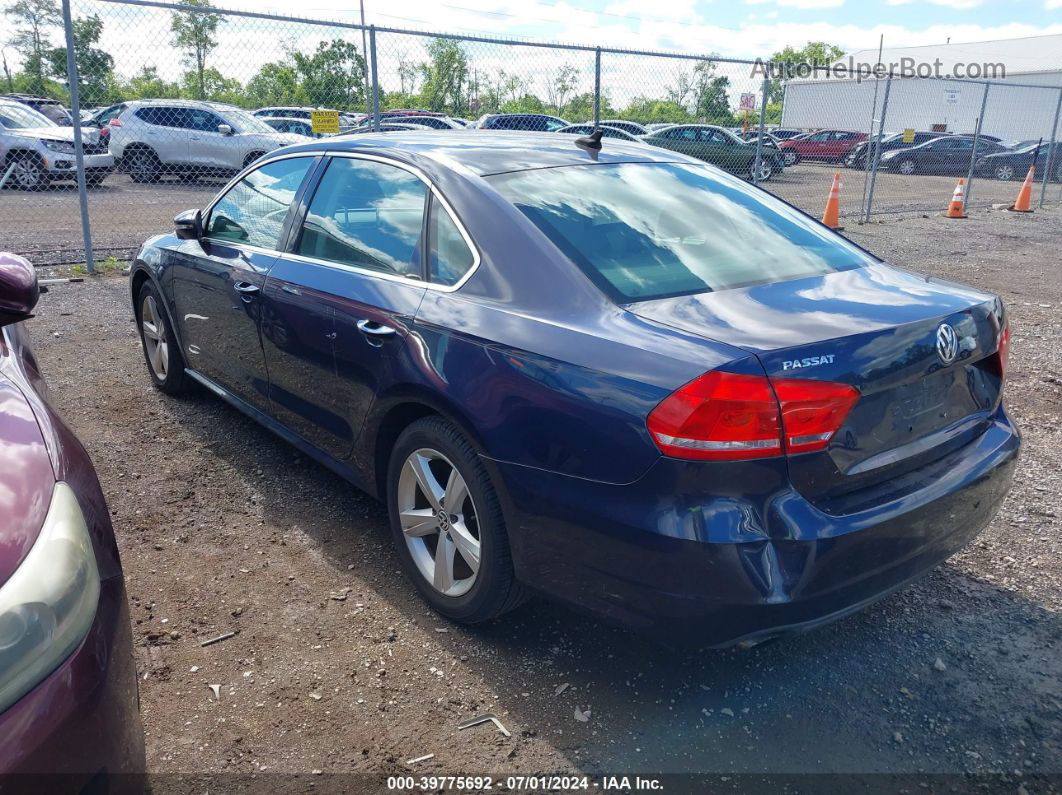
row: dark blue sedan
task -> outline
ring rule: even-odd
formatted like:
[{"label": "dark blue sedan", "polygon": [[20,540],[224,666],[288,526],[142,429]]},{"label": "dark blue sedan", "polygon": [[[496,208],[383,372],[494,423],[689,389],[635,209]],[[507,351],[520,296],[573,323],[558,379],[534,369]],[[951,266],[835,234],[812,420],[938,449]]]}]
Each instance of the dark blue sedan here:
[{"label": "dark blue sedan", "polygon": [[432,131],[325,140],[276,151],[249,166],[205,208],[178,215],[175,232],[148,240],[132,265],[131,290],[150,376],[161,391],[175,394],[196,381],[387,505],[398,556],[419,593],[438,611],[456,622],[483,622],[515,607],[531,592],[546,594],[625,625],[719,645],[803,630],[854,611],[931,569],[968,543],[991,519],[1009,489],[1020,437],[1001,404],[1009,335],[1004,307],[993,294],[896,270],[760,188],[679,153],[607,139],[599,153],[564,135]]}]

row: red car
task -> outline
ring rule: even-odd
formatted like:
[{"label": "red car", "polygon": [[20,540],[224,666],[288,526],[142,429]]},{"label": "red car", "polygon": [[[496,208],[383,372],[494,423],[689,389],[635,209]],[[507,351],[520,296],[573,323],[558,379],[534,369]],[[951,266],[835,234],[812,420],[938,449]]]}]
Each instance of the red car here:
[{"label": "red car", "polygon": [[804,159],[840,163],[852,149],[868,137],[866,133],[840,130],[821,130],[805,136],[784,141],[778,145],[782,155],[783,163],[786,167],[792,166]]},{"label": "red car", "polygon": [[144,740],[139,716],[136,677],[123,576],[109,514],[94,469],[84,448],[48,403],[46,388],[20,323],[31,316],[38,296],[36,273],[25,259],[0,253],[0,790],[21,775],[53,775],[51,780],[35,779],[39,791],[88,792],[144,791],[137,779],[144,769]]}]

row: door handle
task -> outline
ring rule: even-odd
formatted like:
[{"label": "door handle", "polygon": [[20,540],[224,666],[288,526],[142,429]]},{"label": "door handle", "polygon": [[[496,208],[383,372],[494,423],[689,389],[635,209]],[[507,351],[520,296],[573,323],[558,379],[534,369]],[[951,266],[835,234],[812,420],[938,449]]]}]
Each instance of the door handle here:
[{"label": "door handle", "polygon": [[397,332],[394,328],[365,319],[357,321],[357,328],[364,334],[373,339],[379,339],[393,337]]},{"label": "door handle", "polygon": [[241,281],[233,283],[233,289],[243,297],[248,298],[255,296],[260,292],[260,287],[251,283]]}]

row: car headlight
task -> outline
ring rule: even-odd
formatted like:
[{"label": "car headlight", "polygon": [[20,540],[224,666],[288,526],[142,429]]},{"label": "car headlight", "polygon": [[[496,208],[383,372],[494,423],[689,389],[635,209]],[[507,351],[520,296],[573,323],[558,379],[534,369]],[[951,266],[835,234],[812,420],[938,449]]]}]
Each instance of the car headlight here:
[{"label": "car headlight", "polygon": [[880,157],[883,160],[891,159],[899,155],[902,150],[894,150],[896,151],[886,152],[881,154]]},{"label": "car headlight", "polygon": [[93,548],[83,514],[71,487],[61,482],[55,486],[44,526],[29,552],[11,577],[0,586],[0,713],[8,708],[57,668],[79,645],[90,629],[96,612],[100,590],[100,580]]},{"label": "car headlight", "polygon": [[53,151],[63,153],[70,154],[74,153],[74,146],[72,142],[46,139],[41,139],[41,143],[47,148]]}]

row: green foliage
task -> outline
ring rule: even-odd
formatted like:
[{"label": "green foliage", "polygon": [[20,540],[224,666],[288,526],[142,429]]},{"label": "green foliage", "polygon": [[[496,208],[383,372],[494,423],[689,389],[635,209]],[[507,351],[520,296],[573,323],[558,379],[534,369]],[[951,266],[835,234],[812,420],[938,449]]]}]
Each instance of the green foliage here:
[{"label": "green foliage", "polygon": [[[772,62],[790,65],[804,64],[817,65],[827,65],[844,56],[844,50],[837,46],[820,41],[817,42],[807,42],[804,47],[799,49],[789,46],[775,53],[770,57]],[[768,98],[769,102],[781,102],[784,95],[784,80],[780,77],[774,77],[771,81]]]},{"label": "green foliage", "polygon": [[623,109],[618,114],[623,118],[639,122],[644,124],[655,123],[684,123],[693,121],[693,117],[683,105],[673,100],[663,100],[644,97],[636,97]]},{"label": "green foliage", "polygon": [[226,103],[236,105],[246,104],[247,98],[242,85],[238,80],[224,77],[218,70],[209,67],[200,72],[193,70],[188,71],[181,77],[180,96],[190,98]]},{"label": "green foliage", "polygon": [[[184,51],[184,62],[194,70],[195,78],[192,97],[196,99],[207,99],[206,74],[206,62],[209,55],[217,46],[216,32],[220,24],[226,22],[219,14],[190,11],[174,11],[171,18],[172,45]],[[209,0],[179,0],[179,4],[190,8],[209,7]]]},{"label": "green foliage", "polygon": [[309,101],[300,83],[298,73],[294,66],[279,62],[264,64],[259,71],[247,84],[247,97],[249,104],[256,107],[289,105],[296,106],[308,104]]},{"label": "green foliage", "polygon": [[[82,105],[109,104],[116,98],[117,88],[114,72],[114,59],[110,54],[94,46],[99,42],[103,29],[103,22],[94,14],[88,17],[73,20],[74,53],[78,72],[78,84]],[[48,70],[52,76],[64,82],[67,76],[67,51],[65,47],[56,47],[47,52]]]},{"label": "green foliage", "polygon": [[365,106],[364,78],[365,61],[354,44],[340,38],[327,42],[320,42],[314,52],[308,56],[298,52],[292,53],[299,94],[310,105],[345,110],[362,110]]},{"label": "green foliage", "polygon": [[423,82],[420,94],[421,100],[425,108],[434,111],[448,110],[452,115],[462,116],[466,114],[469,106],[469,99],[465,92],[465,85],[468,79],[469,64],[467,56],[459,43],[455,40],[443,38],[431,39],[427,47],[429,61],[419,65],[418,70]]},{"label": "green foliage", "polygon": [[500,111],[503,113],[546,113],[547,109],[542,100],[532,94],[526,94],[515,100],[509,100],[502,105]]},{"label": "green foliage", "polygon": [[47,80],[48,52],[51,48],[50,28],[63,25],[60,8],[56,0],[17,0],[5,8],[7,20],[15,25],[14,32],[8,42],[23,56],[22,84],[24,92],[43,95],[48,89]]},{"label": "green foliage", "polygon": [[150,99],[174,97],[180,96],[180,86],[176,83],[169,82],[160,77],[155,66],[144,66],[141,70],[122,86],[121,92],[122,98],[131,100],[140,99]]}]

